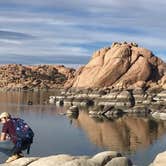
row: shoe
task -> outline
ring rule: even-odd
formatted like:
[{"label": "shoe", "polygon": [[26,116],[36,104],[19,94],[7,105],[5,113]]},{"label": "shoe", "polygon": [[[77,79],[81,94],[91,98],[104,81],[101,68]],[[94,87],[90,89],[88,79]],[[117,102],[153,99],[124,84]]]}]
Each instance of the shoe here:
[{"label": "shoe", "polygon": [[6,163],[8,163],[20,158],[21,158],[21,155],[15,154],[17,155],[13,155],[6,160]]},{"label": "shoe", "polygon": [[20,157],[20,158],[25,156],[24,155],[22,152],[17,155]]}]

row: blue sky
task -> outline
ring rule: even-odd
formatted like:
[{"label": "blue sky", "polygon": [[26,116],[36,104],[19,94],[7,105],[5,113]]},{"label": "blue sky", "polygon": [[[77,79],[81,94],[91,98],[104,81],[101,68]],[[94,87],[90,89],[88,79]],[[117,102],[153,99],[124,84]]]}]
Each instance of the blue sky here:
[{"label": "blue sky", "polygon": [[166,13],[166,1],[157,0],[138,0],[136,1],[130,0],[67,0],[21,0],[0,0],[0,64],[9,63],[38,64],[48,63],[69,64],[84,64],[88,62],[94,51],[102,47],[110,46],[113,41],[121,41],[136,42],[141,46],[149,49],[153,51],[155,55],[166,61],[166,23],[165,19]]}]

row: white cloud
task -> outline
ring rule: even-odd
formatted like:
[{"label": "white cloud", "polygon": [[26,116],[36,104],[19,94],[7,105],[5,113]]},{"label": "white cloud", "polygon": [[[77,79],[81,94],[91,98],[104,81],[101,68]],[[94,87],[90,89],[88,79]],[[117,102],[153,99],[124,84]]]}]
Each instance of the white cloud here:
[{"label": "white cloud", "polygon": [[[133,41],[144,47],[151,49],[153,51],[166,52],[166,28],[165,16],[166,14],[166,2],[162,1],[148,0],[140,0],[136,1],[130,0],[87,0],[72,0],[68,1],[64,0],[32,0],[25,1],[19,0],[0,0],[1,9],[5,3],[6,6],[14,4],[14,7],[8,7],[13,9],[11,10],[5,9],[0,11],[0,18],[1,30],[8,31],[12,31],[31,35],[37,37],[34,39],[22,41],[14,39],[2,39],[0,36],[0,43],[4,46],[0,48],[0,56],[6,54],[19,54],[23,53],[27,55],[30,54],[36,56],[55,55],[91,56],[92,52],[97,48],[100,47],[100,43],[110,43],[114,41]],[[157,53],[160,57],[165,58],[164,54]],[[92,44],[96,47],[93,48],[86,47]]]},{"label": "white cloud", "polygon": [[[0,45],[3,46],[7,44],[8,44],[21,45],[22,43],[22,42],[18,40],[14,40],[4,39],[0,39]],[[10,45],[8,45],[8,46],[9,46]]]}]

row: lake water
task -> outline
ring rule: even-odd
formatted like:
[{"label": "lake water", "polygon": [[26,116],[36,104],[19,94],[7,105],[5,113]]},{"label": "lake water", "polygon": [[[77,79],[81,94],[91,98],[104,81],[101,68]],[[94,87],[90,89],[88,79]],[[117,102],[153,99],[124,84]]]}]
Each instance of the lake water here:
[{"label": "lake water", "polygon": [[[66,110],[65,108],[54,105],[46,104],[46,101],[50,95],[54,95],[55,92],[26,92],[22,93],[16,92],[6,92],[8,93],[0,92],[0,112],[6,111],[11,113],[15,117],[20,117],[26,120],[34,130],[35,134],[34,142],[31,148],[30,156],[45,156],[59,154],[84,155],[93,155],[99,152],[106,150],[113,150],[118,151],[127,156],[138,166],[146,166],[151,163],[155,156],[160,152],[166,150],[166,122],[162,121],[156,121],[151,118],[125,116],[121,118],[114,120],[100,120],[94,119],[89,117],[85,110],[80,110],[80,113],[77,119],[73,119],[65,116],[63,114]],[[3,154],[0,158],[1,163],[8,157]],[[29,100],[33,102],[33,105],[27,105]]]}]

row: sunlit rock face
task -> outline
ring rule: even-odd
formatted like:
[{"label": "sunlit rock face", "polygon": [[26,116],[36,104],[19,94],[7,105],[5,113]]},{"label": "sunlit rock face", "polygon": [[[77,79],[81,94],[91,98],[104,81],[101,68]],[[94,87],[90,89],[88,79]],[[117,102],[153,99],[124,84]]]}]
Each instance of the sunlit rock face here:
[{"label": "sunlit rock face", "polygon": [[101,49],[95,52],[92,57],[88,64],[81,68],[77,71],[76,76],[73,82],[73,87],[80,87],[84,88],[91,87],[106,87],[110,86],[118,88],[127,88],[146,87],[157,86],[159,85],[164,88],[165,86],[166,64],[162,60],[158,58],[150,51],[144,48],[138,47],[137,44],[132,43],[128,43],[115,43],[110,47]]},{"label": "sunlit rock face", "polygon": [[79,118],[75,121],[75,125],[76,125],[84,130],[91,141],[92,142],[98,146],[121,152],[136,151],[138,148],[145,147],[149,146],[152,142],[162,135],[163,135],[166,130],[166,125],[164,121],[159,122],[145,118],[125,116],[121,118],[111,121],[96,121],[96,120],[89,117],[86,113],[80,112]]},{"label": "sunlit rock face", "polygon": [[152,164],[148,166],[165,166],[166,164],[166,150],[165,152],[159,153],[155,158],[153,162],[154,163],[150,163]]},{"label": "sunlit rock face", "polygon": [[2,166],[110,166],[114,165],[123,166],[133,166],[133,165],[132,161],[129,158],[125,157],[121,157],[123,156],[119,153],[114,151],[103,151],[105,152],[101,152],[93,156],[73,156],[65,154],[54,155],[46,157],[26,157],[20,158],[14,161],[8,163],[0,164]]}]

